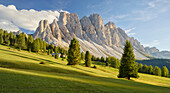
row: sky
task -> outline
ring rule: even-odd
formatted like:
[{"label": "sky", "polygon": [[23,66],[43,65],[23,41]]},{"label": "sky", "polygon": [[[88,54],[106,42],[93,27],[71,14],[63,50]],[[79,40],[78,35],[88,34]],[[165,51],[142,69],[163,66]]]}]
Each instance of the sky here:
[{"label": "sky", "polygon": [[50,23],[51,22],[56,18],[56,20],[59,16],[59,13],[63,11],[71,13],[77,13],[80,19],[84,16],[89,16],[89,15],[94,13],[98,13],[103,19],[104,24],[105,24],[110,21],[115,23],[117,27],[124,29],[129,36],[134,38],[141,42],[142,45],[152,47],[156,47],[161,50],[166,50],[170,51],[170,0],[0,0],[0,27],[9,31],[17,31],[20,29],[25,32],[28,33],[33,33],[38,25],[40,20],[48,19]]}]

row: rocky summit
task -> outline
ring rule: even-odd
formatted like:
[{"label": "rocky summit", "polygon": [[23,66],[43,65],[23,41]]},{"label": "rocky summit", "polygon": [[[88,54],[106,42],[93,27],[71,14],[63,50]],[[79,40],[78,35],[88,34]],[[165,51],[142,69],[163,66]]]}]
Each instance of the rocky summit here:
[{"label": "rocky summit", "polygon": [[132,37],[130,37],[126,34],[124,30],[116,26],[113,22],[109,22],[105,25],[103,24],[103,20],[99,14],[93,14],[89,16],[90,17],[85,16],[81,19],[79,19],[78,15],[75,13],[68,14],[70,13],[61,12],[59,18],[60,19],[54,19],[54,21],[50,24],[49,25],[48,20],[41,20],[33,36],[34,39],[39,38],[49,43],[53,43],[54,45],[64,47],[68,47],[70,42],[74,36],[75,37],[79,40],[79,43],[81,47],[81,51],[84,52],[88,50],[93,55],[97,57],[105,56],[104,57],[110,56],[114,56],[120,59],[123,51],[124,45],[126,40],[130,40],[134,48],[135,57],[138,59],[146,59],[148,58],[150,53],[140,44],[140,42]]}]

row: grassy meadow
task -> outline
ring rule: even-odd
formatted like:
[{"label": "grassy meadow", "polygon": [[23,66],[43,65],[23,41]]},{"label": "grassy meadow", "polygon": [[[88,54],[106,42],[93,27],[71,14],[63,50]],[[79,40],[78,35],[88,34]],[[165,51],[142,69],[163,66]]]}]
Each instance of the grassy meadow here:
[{"label": "grassy meadow", "polygon": [[[66,66],[67,62],[66,60],[62,61],[62,59],[56,59],[53,57],[42,53],[30,53],[27,51],[22,51],[24,50],[19,51],[16,49],[9,47],[1,45],[0,46],[0,93],[45,93],[100,93],[125,93],[129,92],[146,93],[150,92],[155,93],[168,93],[170,90],[170,78],[161,77],[152,75],[144,74],[139,73],[139,78],[137,79],[133,78],[130,80],[117,78],[118,73],[118,69],[113,69],[115,68],[105,66],[101,63],[95,62],[93,62],[92,66],[96,65],[98,67],[96,68],[92,68],[86,67],[84,66],[84,62],[82,61],[81,65],[71,66]],[[43,62],[47,64],[40,64],[40,62]]]}]

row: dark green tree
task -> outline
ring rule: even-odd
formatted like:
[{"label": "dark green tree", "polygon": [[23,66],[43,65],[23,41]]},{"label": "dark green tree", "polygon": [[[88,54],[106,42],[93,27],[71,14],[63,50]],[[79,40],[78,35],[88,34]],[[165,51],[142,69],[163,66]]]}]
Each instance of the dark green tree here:
[{"label": "dark green tree", "polygon": [[20,33],[17,38],[17,44],[19,48],[19,50],[23,49],[25,46],[25,35],[21,33]]},{"label": "dark green tree", "polygon": [[104,62],[104,57],[102,56],[100,60],[102,62]]},{"label": "dark green tree", "polygon": [[86,51],[85,58],[85,63],[86,67],[90,67],[91,65],[91,55],[89,51]]},{"label": "dark green tree", "polygon": [[7,31],[5,30],[3,34],[3,39],[5,40],[3,40],[5,44],[7,44],[9,39],[9,36]]},{"label": "dark green tree", "polygon": [[43,52],[45,53],[46,52],[46,48],[47,44],[44,40],[43,43]]},{"label": "dark green tree", "polygon": [[162,71],[162,76],[164,77],[168,77],[169,75],[169,71],[166,66],[163,66]]},{"label": "dark green tree", "polygon": [[85,59],[85,55],[82,51],[81,53],[81,60],[84,60]]},{"label": "dark green tree", "polygon": [[142,68],[142,72],[144,73],[148,73],[148,66],[145,64]]},{"label": "dark green tree", "polygon": [[153,69],[152,65],[149,65],[148,70],[148,74],[153,74]]},{"label": "dark green tree", "polygon": [[3,38],[4,32],[1,28],[0,31],[0,43],[3,44],[4,40]]},{"label": "dark green tree", "polygon": [[9,35],[9,39],[11,47],[12,46],[14,46],[15,42],[15,36],[12,31],[11,33],[10,31]]},{"label": "dark green tree", "polygon": [[157,66],[155,66],[153,73],[154,75],[161,76],[161,69]]},{"label": "dark green tree", "polygon": [[58,58],[58,54],[56,52],[55,57],[57,60]]},{"label": "dark green tree", "polygon": [[68,60],[67,58],[68,64],[66,65],[73,65],[80,64],[81,57],[80,48],[79,41],[75,38],[74,37],[72,41],[71,39],[71,42],[69,46],[68,55]]},{"label": "dark green tree", "polygon": [[120,66],[120,62],[119,59],[118,59],[114,57],[110,57],[110,61],[112,62],[110,62],[112,67],[117,68],[121,67]]},{"label": "dark green tree", "polygon": [[28,38],[28,44],[27,45],[29,46],[27,46],[29,50],[30,53],[33,45],[33,41],[34,41],[32,36],[31,34]]},{"label": "dark green tree", "polygon": [[124,52],[121,59],[121,65],[119,69],[119,73],[118,78],[126,78],[127,77],[130,81],[130,77],[133,77],[138,78],[139,77],[138,74],[138,70],[135,60],[135,56],[133,50],[133,48],[131,42],[127,40],[124,48]]},{"label": "dark green tree", "polygon": [[138,66],[138,72],[142,72],[143,64],[139,63]]},{"label": "dark green tree", "polygon": [[50,50],[52,49],[48,49],[48,50],[47,54],[50,55],[51,54]]},{"label": "dark green tree", "polygon": [[40,48],[40,46],[39,39],[35,39],[33,42],[33,51],[35,52],[39,52]]}]

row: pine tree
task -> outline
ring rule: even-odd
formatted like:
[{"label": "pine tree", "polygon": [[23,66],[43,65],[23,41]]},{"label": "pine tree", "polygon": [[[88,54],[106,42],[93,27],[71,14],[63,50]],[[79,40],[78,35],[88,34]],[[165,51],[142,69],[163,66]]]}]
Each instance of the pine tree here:
[{"label": "pine tree", "polygon": [[55,57],[57,60],[58,58],[58,54],[56,52]]},{"label": "pine tree", "polygon": [[85,56],[83,52],[81,54],[81,60],[84,60],[85,58]]},{"label": "pine tree", "polygon": [[8,42],[9,36],[7,31],[5,30],[3,35],[3,39],[5,40],[3,40],[6,45]]},{"label": "pine tree", "polygon": [[104,62],[104,57],[102,56],[100,60],[102,62]]},{"label": "pine tree", "polygon": [[142,72],[144,73],[148,73],[148,66],[145,64],[142,68]]},{"label": "pine tree", "polygon": [[138,72],[142,72],[143,64],[139,63],[138,66]]},{"label": "pine tree", "polygon": [[85,63],[86,67],[90,67],[91,65],[91,55],[89,51],[86,51],[85,58]]},{"label": "pine tree", "polygon": [[161,76],[161,69],[157,66],[155,66],[153,73],[154,75]]},{"label": "pine tree", "polygon": [[112,67],[117,68],[121,67],[120,66],[120,62],[119,59],[115,58],[116,57],[111,57],[110,59],[111,63],[110,61]]},{"label": "pine tree", "polygon": [[38,39],[35,39],[33,42],[33,51],[35,52],[39,52],[40,48],[40,44]]},{"label": "pine tree", "polygon": [[43,50],[44,54],[46,51],[46,47],[47,45],[45,41],[43,41]]},{"label": "pine tree", "polygon": [[138,75],[138,71],[137,66],[135,62],[135,57],[132,46],[131,42],[127,40],[126,43],[124,50],[124,52],[121,59],[121,65],[119,69],[119,73],[118,78],[126,78],[127,77],[130,81],[130,77],[133,77],[138,78],[139,76]]},{"label": "pine tree", "polygon": [[68,52],[68,60],[67,58],[68,64],[66,65],[73,65],[80,64],[81,56],[80,49],[79,40],[78,42],[76,38],[72,38],[74,39],[72,40],[71,41]]},{"label": "pine tree", "polygon": [[32,36],[31,34],[28,38],[28,45],[27,43],[28,47],[30,53],[33,45],[33,41],[34,41]]},{"label": "pine tree", "polygon": [[168,77],[169,75],[169,71],[166,66],[163,66],[162,71],[162,76],[164,77]]},{"label": "pine tree", "polygon": [[110,57],[107,57],[106,60],[106,66],[109,66],[111,64],[111,60]]},{"label": "pine tree", "polygon": [[19,48],[19,50],[23,49],[25,46],[25,35],[24,35],[21,33],[20,33],[17,38],[17,44]]},{"label": "pine tree", "polygon": [[50,49],[49,48],[47,54],[50,55],[51,51],[50,53]]},{"label": "pine tree", "polygon": [[153,69],[152,65],[149,65],[148,70],[148,74],[153,74]]},{"label": "pine tree", "polygon": [[2,45],[4,41],[3,36],[4,32],[1,28],[0,31],[0,42]]}]

